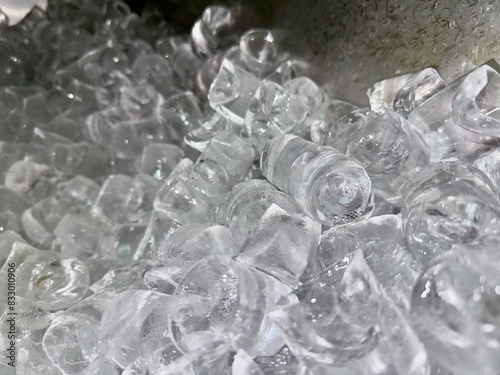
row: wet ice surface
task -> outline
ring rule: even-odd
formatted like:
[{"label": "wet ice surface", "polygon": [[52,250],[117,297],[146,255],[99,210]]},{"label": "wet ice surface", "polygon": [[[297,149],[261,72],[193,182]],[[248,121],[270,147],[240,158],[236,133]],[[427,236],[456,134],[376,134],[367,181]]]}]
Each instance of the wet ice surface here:
[{"label": "wet ice surface", "polygon": [[[499,149],[500,74],[491,66],[483,65],[455,82],[447,82],[432,68],[377,82],[368,92],[369,108],[327,96],[321,84],[306,77],[305,62],[281,49],[277,32],[259,29],[239,30],[239,10],[218,5],[207,8],[188,35],[177,35],[151,10],[137,17],[120,0],[77,2],[50,2],[46,12],[36,8],[18,25],[7,29],[0,17],[0,214],[0,279],[5,283],[16,264],[16,356],[18,373],[71,375],[262,374],[427,375],[431,374],[498,375],[500,368],[497,352],[500,345],[500,285],[498,256],[500,160]],[[0,372],[8,373],[9,340],[0,336]],[[0,311],[2,332],[8,328],[9,309]],[[9,306],[6,284],[0,295],[0,307]]]}]

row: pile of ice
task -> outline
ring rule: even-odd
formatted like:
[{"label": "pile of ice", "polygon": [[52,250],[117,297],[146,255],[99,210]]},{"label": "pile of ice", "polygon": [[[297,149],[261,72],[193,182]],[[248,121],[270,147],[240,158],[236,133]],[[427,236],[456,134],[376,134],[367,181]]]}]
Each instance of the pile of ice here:
[{"label": "pile of ice", "polygon": [[1,373],[60,375],[168,374],[243,375],[500,374],[499,182],[500,178],[500,77],[493,64],[482,66],[456,82],[446,82],[433,68],[377,82],[369,92],[370,109],[328,97],[319,85],[304,76],[304,63],[281,50],[275,33],[263,29],[239,30],[239,12],[222,6],[209,6],[188,35],[176,35],[154,12],[133,15],[121,0],[65,1],[50,3],[47,12],[36,8],[16,27],[1,26],[0,51],[0,306],[6,309],[1,318]]}]

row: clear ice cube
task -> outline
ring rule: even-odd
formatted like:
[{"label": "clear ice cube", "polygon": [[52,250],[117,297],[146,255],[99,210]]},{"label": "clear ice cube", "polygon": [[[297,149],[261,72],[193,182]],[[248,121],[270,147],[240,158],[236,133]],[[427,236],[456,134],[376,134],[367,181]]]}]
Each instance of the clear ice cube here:
[{"label": "clear ice cube", "polygon": [[500,302],[498,290],[499,280],[495,269],[498,265],[497,242],[492,247],[477,248],[464,246],[459,246],[428,267],[420,276],[414,288],[412,302],[412,320],[422,342],[426,345],[429,355],[444,368],[460,374],[477,374],[479,367],[482,374],[496,374],[500,366],[498,352],[499,325],[496,312]]},{"label": "clear ice cube", "polygon": [[[60,310],[68,307],[83,298],[89,286],[89,272],[85,264],[76,258],[66,256],[56,252],[39,250],[21,242],[16,242],[0,273],[7,279],[8,263],[16,263],[16,295],[34,302],[41,308],[45,310]],[[6,298],[6,294],[2,294],[2,298]]]},{"label": "clear ice cube", "polygon": [[[283,300],[291,290],[273,278],[240,264],[225,256],[208,256],[195,264],[186,274],[174,293],[184,303],[172,317],[172,332],[175,343],[184,352],[189,352],[215,341],[220,340],[226,341],[236,348],[242,348],[252,355],[271,355],[276,353],[284,343],[275,326],[268,319],[268,314],[277,308],[278,302],[285,305],[292,302]],[[190,306],[195,303],[199,308],[193,310]],[[260,314],[254,313],[261,310]]]},{"label": "clear ice cube", "polygon": [[231,31],[236,21],[234,15],[234,10],[222,5],[212,5],[205,9],[201,17],[194,25],[191,31],[191,39],[193,47],[196,53],[203,57],[209,56],[221,49],[226,48],[237,40],[236,33]]},{"label": "clear ice cube", "polygon": [[264,148],[269,140],[282,133],[289,133],[302,124],[306,118],[308,111],[306,104],[297,96],[292,94],[281,86],[269,81],[264,81],[259,87],[251,101],[245,116],[245,120],[246,132],[257,152],[260,153]]},{"label": "clear ice cube", "polygon": [[495,188],[486,176],[478,169],[470,165],[455,161],[432,164],[414,175],[405,185],[403,189],[403,199],[402,215],[405,234],[409,248],[415,258],[423,263],[427,263],[457,243],[470,243],[487,234],[496,233],[500,228],[500,211]]},{"label": "clear ice cube", "polygon": [[307,265],[309,254],[315,250],[320,241],[321,225],[302,213],[288,212],[273,203],[264,214],[251,235],[247,240],[236,260],[254,267],[274,277],[293,288],[297,285],[299,280]]},{"label": "clear ice cube", "polygon": [[393,107],[395,111],[400,113],[406,117],[418,106],[441,90],[445,88],[446,82],[434,68],[428,68],[421,71],[411,78],[398,90],[394,98]]},{"label": "clear ice cube", "polygon": [[287,58],[287,55],[281,51],[278,45],[277,37],[272,31],[261,29],[251,29],[244,34],[240,39],[240,47],[242,60],[251,71],[260,75],[268,73],[272,71],[282,62]]},{"label": "clear ice cube", "polygon": [[274,138],[268,145],[261,155],[261,169],[268,180],[281,190],[289,193],[295,200],[300,208],[316,221],[326,225],[331,225],[354,220],[361,216],[369,206],[371,188],[371,183],[363,167],[339,152],[333,148],[321,146],[291,135],[282,135]]},{"label": "clear ice cube", "polygon": [[222,115],[227,117],[230,121],[241,127],[243,126],[245,116],[251,101],[260,84],[259,80],[250,73],[245,71],[227,59],[226,58],[223,62],[218,75],[212,84],[208,95],[208,99],[211,107]]},{"label": "clear ice cube", "polygon": [[66,313],[55,317],[44,335],[42,343],[44,350],[54,365],[67,375],[75,374],[79,374],[96,358],[99,353],[97,345],[98,341],[98,322],[89,315]]},{"label": "clear ice cube", "polygon": [[158,312],[154,315],[156,321],[148,323],[153,325],[148,329],[167,329],[168,325],[166,321],[168,314],[168,310],[173,297],[156,292],[131,290],[122,293],[109,303],[104,312],[99,328],[99,346],[105,355],[112,359],[122,367],[126,367],[130,365],[141,356],[141,343],[144,334],[143,330],[143,326],[150,315]]},{"label": "clear ice cube", "polygon": [[143,222],[147,222],[153,206],[153,202],[156,194],[156,185],[152,177],[144,175],[139,175],[134,178],[123,175],[110,175],[102,187],[93,209],[95,213],[109,220],[113,223],[120,224]]},{"label": "clear ice cube", "polygon": [[141,162],[140,172],[153,177],[159,181],[164,181],[170,174],[176,166],[184,157],[184,151],[174,144],[150,144],[145,147],[143,151]]},{"label": "clear ice cube", "polygon": [[229,228],[237,243],[241,245],[252,235],[260,220],[271,205],[275,204],[289,213],[297,213],[300,211],[294,202],[292,197],[278,190],[266,180],[252,179],[243,182],[234,187],[225,201],[218,209],[218,220]]}]

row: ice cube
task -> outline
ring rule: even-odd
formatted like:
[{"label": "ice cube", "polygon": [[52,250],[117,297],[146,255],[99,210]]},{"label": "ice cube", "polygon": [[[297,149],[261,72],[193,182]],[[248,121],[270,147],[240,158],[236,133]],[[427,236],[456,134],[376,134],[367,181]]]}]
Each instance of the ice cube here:
[{"label": "ice cube", "polygon": [[310,79],[306,77],[298,77],[287,81],[282,86],[292,94],[297,96],[307,105],[309,114],[314,113],[320,106],[324,101],[326,96],[324,92],[315,82]]},{"label": "ice cube", "polygon": [[340,367],[364,356],[375,348],[380,339],[380,316],[381,310],[380,291],[374,277],[365,261],[361,250],[356,250],[333,265],[325,272],[305,285],[296,292],[300,300],[300,305],[294,305],[287,309],[279,310],[271,314],[271,318],[278,324],[283,333],[288,346],[296,357],[312,369],[316,365],[328,367]]},{"label": "ice cube", "polygon": [[[172,317],[173,337],[176,344],[183,352],[189,352],[215,341],[222,340],[232,344],[235,348],[243,348],[251,355],[271,355],[276,353],[283,344],[282,340],[275,327],[267,318],[268,313],[276,309],[278,303],[289,304],[294,300],[283,300],[290,292],[289,288],[275,279],[236,262],[227,257],[220,256],[209,256],[196,263],[186,274],[175,291],[175,296],[179,297],[184,303]],[[190,308],[194,304],[198,305],[197,309]],[[254,314],[258,309],[263,314]]]},{"label": "ice cube", "polygon": [[308,113],[307,107],[299,97],[292,94],[281,86],[269,81],[264,81],[259,87],[251,101],[245,116],[245,122],[246,132],[257,152],[260,153],[264,148],[268,141],[278,134],[291,132],[303,123]]},{"label": "ice cube", "polygon": [[147,260],[139,260],[126,266],[122,264],[110,267],[105,267],[109,270],[103,276],[88,288],[93,292],[98,293],[106,291],[115,293],[116,294],[130,290],[147,289],[146,285],[144,281],[144,274],[157,264]]},{"label": "ice cube", "polygon": [[6,231],[0,232],[0,248],[4,250],[0,254],[0,268],[4,266],[4,264],[8,257],[13,247],[16,242],[24,242],[23,238],[17,233],[9,230],[4,230]]},{"label": "ice cube", "polygon": [[291,196],[278,190],[266,180],[252,179],[243,182],[234,187],[226,200],[218,209],[218,220],[229,228],[237,243],[241,245],[251,236],[257,225],[262,217],[271,205],[275,204],[289,213],[298,213],[300,210],[296,205]]},{"label": "ice cube", "polygon": [[98,356],[99,352],[97,345],[98,341],[98,321],[88,315],[82,314],[66,313],[55,317],[44,335],[42,343],[44,350],[54,365],[58,368],[65,374],[79,374]]},{"label": "ice cube", "polygon": [[245,115],[250,105],[251,100],[258,88],[260,83],[258,79],[250,73],[246,72],[227,59],[224,59],[218,75],[212,84],[208,95],[208,99],[211,107],[222,115],[227,117],[230,121],[242,127],[244,122]]},{"label": "ice cube", "polygon": [[417,73],[400,88],[395,95],[393,107],[395,111],[400,113],[406,117],[417,107],[438,92],[446,87],[446,83],[436,70],[432,68],[427,68]]},{"label": "ice cube", "polygon": [[122,110],[127,117],[131,118],[140,118],[149,117],[157,111],[161,103],[160,95],[158,93],[154,85],[150,83],[145,82],[133,87],[126,88],[120,92],[119,102],[120,110]]},{"label": "ice cube", "polygon": [[[27,375],[35,375],[39,374],[54,375],[61,375],[63,374],[58,368],[54,366],[51,360],[47,356],[41,344],[38,344],[30,346],[24,346],[20,348],[17,355],[18,359],[16,366],[18,372]],[[15,368],[13,373],[14,375],[16,372]],[[10,375],[7,371],[6,375]],[[2,373],[4,371],[2,367]]]},{"label": "ice cube", "polygon": [[486,176],[476,168],[456,161],[432,164],[423,169],[407,182],[403,191],[403,200],[402,215],[405,233],[409,248],[415,258],[423,263],[427,263],[457,243],[469,243],[487,234],[495,233],[499,230],[500,210],[495,188]]},{"label": "ice cube", "polygon": [[225,6],[219,5],[214,5],[206,8],[201,17],[194,25],[191,31],[191,39],[193,47],[196,53],[203,57],[207,57],[237,41],[237,34],[232,29],[235,23],[234,10]]},{"label": "ice cube", "polygon": [[140,172],[151,176],[159,181],[163,181],[168,177],[175,167],[184,157],[184,151],[177,146],[172,144],[150,144],[145,147],[143,151],[141,162]]},{"label": "ice cube", "polygon": [[457,125],[468,131],[482,135],[486,138],[489,136],[497,138],[500,137],[500,132],[499,128],[500,122],[500,99],[498,95],[500,87],[500,74],[488,65],[483,65],[465,77],[457,89],[452,101],[453,117]]},{"label": "ice cube", "polygon": [[[488,115],[487,111],[495,111],[494,94],[495,77],[499,74],[488,66],[484,65],[466,76],[450,84],[444,89],[440,91],[411,112],[408,118],[409,123],[428,145],[431,152],[430,159],[432,163],[447,159],[455,158],[464,161],[472,161],[491,149],[493,144],[497,142],[493,124],[489,129],[481,127],[478,122],[485,121],[494,124],[496,120]],[[472,99],[480,92],[484,92],[485,99],[481,105],[481,110],[476,104],[469,107]]]},{"label": "ice cube", "polygon": [[367,92],[370,103],[371,110],[377,113],[382,113],[395,108],[393,107],[396,96],[411,79],[415,77],[415,74],[410,73],[386,79],[375,83]]},{"label": "ice cube", "polygon": [[[16,263],[16,295],[34,302],[41,308],[45,310],[60,310],[68,307],[83,298],[89,285],[89,272],[85,264],[76,258],[70,257],[51,251],[41,251],[24,243],[16,242],[0,273],[7,279],[8,263]],[[7,298],[3,293],[2,297]],[[6,306],[6,303],[1,305]]]},{"label": "ice cube", "polygon": [[76,256],[80,259],[86,259],[100,253],[101,244],[112,239],[112,228],[110,224],[88,213],[76,214],[78,213],[68,213],[62,217],[53,233],[57,238],[57,243],[62,253],[67,255]]},{"label": "ice cube", "polygon": [[160,93],[168,95],[173,78],[173,70],[168,60],[164,57],[158,54],[144,54],[137,58],[132,68],[132,79],[138,84],[148,83],[153,88]]},{"label": "ice cube", "polygon": [[[145,338],[142,336],[151,329],[164,331],[159,333],[161,339],[161,334],[164,334],[168,327],[168,308],[174,298],[160,293],[149,291],[137,291],[131,290],[122,293],[109,303],[104,312],[99,328],[99,346],[105,355],[112,359],[122,367],[126,367],[130,365],[141,356],[141,341]],[[143,331],[143,326],[147,320],[152,318],[156,319],[147,323],[151,326]]]},{"label": "ice cube", "polygon": [[54,188],[61,177],[59,173],[53,169],[45,165],[36,163],[26,160],[22,160],[14,163],[9,169],[5,177],[5,186],[20,196],[23,197],[33,203],[51,194],[54,190]]},{"label": "ice cube", "polygon": [[289,193],[295,200],[299,207],[311,217],[322,224],[331,225],[354,220],[363,215],[370,201],[371,183],[364,169],[357,163],[330,147],[323,147],[291,135],[281,135],[274,138],[268,145],[261,155],[261,169],[268,180],[281,190]]},{"label": "ice cube", "polygon": [[286,54],[279,49],[277,36],[268,30],[260,29],[251,29],[244,34],[240,40],[240,47],[242,60],[251,71],[261,75],[269,73],[274,70],[277,66],[287,58]]},{"label": "ice cube", "polygon": [[144,175],[139,175],[134,178],[123,175],[110,175],[102,187],[93,209],[96,214],[108,219],[113,223],[119,224],[147,222],[153,206],[153,201],[156,194],[156,185],[151,177]]},{"label": "ice cube", "polygon": [[300,278],[306,267],[310,252],[314,251],[319,244],[321,231],[321,226],[302,213],[288,212],[273,203],[264,214],[250,237],[246,241],[240,253],[236,258],[240,262],[250,265],[274,277],[293,288],[297,285]]},{"label": "ice cube", "polygon": [[313,114],[309,120],[310,124],[311,138],[315,143],[326,144],[328,137],[330,136],[330,132],[333,125],[342,118],[357,108],[355,105],[344,101],[336,100],[331,100],[322,104]]},{"label": "ice cube", "polygon": [[498,258],[496,254],[497,243],[492,247],[477,248],[464,246],[459,246],[426,269],[420,276],[414,288],[412,302],[412,319],[419,336],[426,346],[431,357],[445,368],[459,374],[475,374],[480,367],[482,374],[495,374],[500,367],[497,348],[499,324],[495,318],[499,300],[498,286],[500,281],[495,270],[498,265]]},{"label": "ice cube", "polygon": [[231,125],[228,120],[217,112],[213,111],[206,116],[200,120],[201,124],[199,128],[195,129],[185,136],[184,141],[190,146],[201,152],[203,152],[211,139],[215,136],[221,132],[225,130],[230,130]]}]

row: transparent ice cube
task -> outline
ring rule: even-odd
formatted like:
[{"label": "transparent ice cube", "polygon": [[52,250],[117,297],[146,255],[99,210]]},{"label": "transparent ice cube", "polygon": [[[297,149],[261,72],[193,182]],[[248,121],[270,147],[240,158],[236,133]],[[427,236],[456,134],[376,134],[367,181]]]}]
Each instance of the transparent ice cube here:
[{"label": "transparent ice cube", "polygon": [[245,71],[227,59],[226,58],[223,62],[218,75],[212,84],[208,95],[208,99],[211,107],[222,115],[227,117],[230,121],[240,126],[243,126],[245,115],[250,105],[251,100],[258,88],[260,83],[258,79],[250,73]]}]

